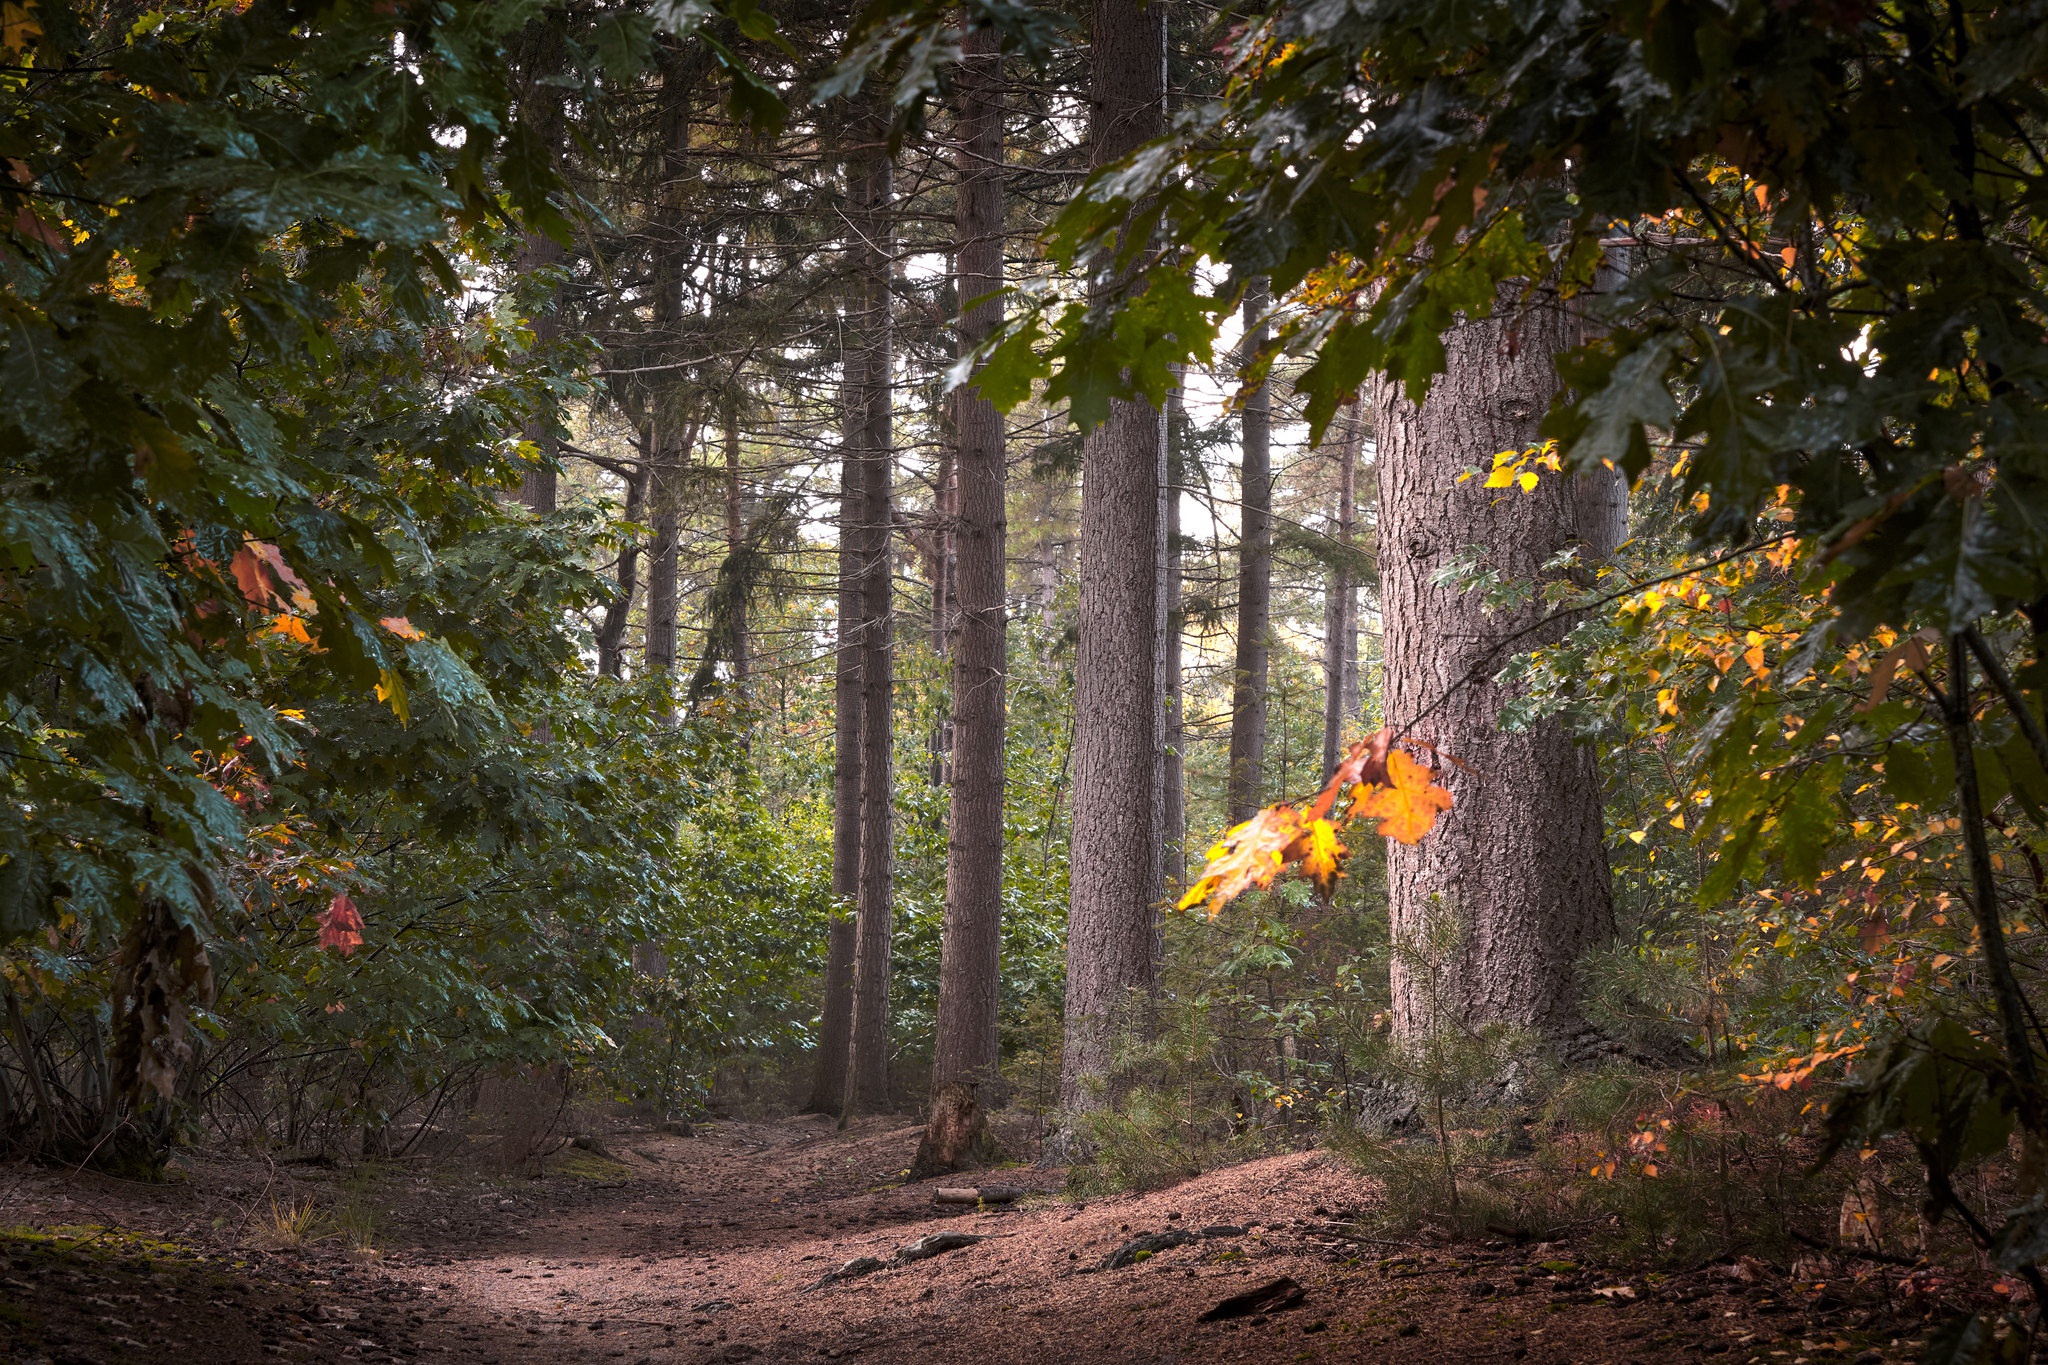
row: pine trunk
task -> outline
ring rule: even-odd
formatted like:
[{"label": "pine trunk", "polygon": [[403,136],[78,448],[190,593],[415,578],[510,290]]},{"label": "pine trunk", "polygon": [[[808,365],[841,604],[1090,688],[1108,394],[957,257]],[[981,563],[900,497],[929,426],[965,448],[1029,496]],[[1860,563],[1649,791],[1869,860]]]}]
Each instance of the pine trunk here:
[{"label": "pine trunk", "polygon": [[[601,675],[616,678],[621,676],[625,654],[624,637],[637,587],[640,546],[636,539],[622,544],[617,569],[617,594],[607,606],[597,634],[598,667]],[[649,475],[644,467],[638,474],[627,477],[623,517],[628,522],[638,522],[644,508]]]},{"label": "pine trunk", "polygon": [[[555,413],[546,411],[527,426],[524,436],[535,445],[539,460],[523,474],[519,498],[536,515],[548,515],[557,510],[560,454]],[[557,268],[564,258],[563,247],[543,233],[533,232],[526,235],[514,269],[522,276]],[[533,334],[535,351],[544,351],[557,343],[562,331],[556,292],[551,289],[528,320]]]},{"label": "pine trunk", "polygon": [[[1266,741],[1272,558],[1270,439],[1270,394],[1263,385],[1245,401],[1242,417],[1241,512],[1238,609],[1235,658],[1232,676],[1231,723],[1227,803],[1230,824],[1249,819],[1262,805]],[[1259,321],[1269,304],[1266,281],[1254,280],[1243,303],[1246,334],[1242,355],[1248,360],[1267,339],[1267,328]]]},{"label": "pine trunk", "polygon": [[1325,706],[1322,774],[1326,779],[1334,770],[1342,752],[1344,724],[1356,714],[1356,587],[1354,569],[1348,557],[1354,542],[1356,515],[1356,472],[1363,424],[1357,420],[1355,406],[1333,423],[1332,435],[1336,438],[1332,450],[1337,462],[1337,505],[1330,532],[1342,556],[1327,574],[1324,663]]},{"label": "pine trunk", "polygon": [[[1488,613],[1478,593],[1434,582],[1435,574],[1467,546],[1486,546],[1492,566],[1509,579],[1535,579],[1557,551],[1585,540],[1574,481],[1547,477],[1534,492],[1483,489],[1479,480],[1457,481],[1465,467],[1489,468],[1495,452],[1531,447],[1558,383],[1551,358],[1576,339],[1576,323],[1556,308],[1464,324],[1447,336],[1447,368],[1419,409],[1384,379],[1374,385],[1387,720],[1461,761],[1438,765],[1457,805],[1432,835],[1414,847],[1389,843],[1390,912],[1395,935],[1414,940],[1434,913],[1449,913],[1458,925],[1452,1008],[1469,1024],[1501,1022],[1526,1028],[1565,1051],[1585,1030],[1576,962],[1614,931],[1611,887],[1602,834],[1600,786],[1593,753],[1552,720],[1510,735],[1496,721],[1511,693],[1492,680],[1515,652],[1558,638],[1564,625],[1509,639],[1546,611],[1542,603]],[[1393,977],[1396,1028],[1403,1036],[1416,1037],[1432,1023],[1420,983],[1397,960]]]},{"label": "pine trunk", "polygon": [[[1164,415],[1144,402],[1116,401],[1107,420],[1084,440],[1079,552],[1081,585],[1073,751],[1073,825],[1061,1107],[1071,1116],[1103,1104],[1109,1095],[1112,1042],[1133,998],[1147,994],[1154,982],[1151,890],[1157,853],[1156,781],[1159,483],[1164,441]],[[1129,0],[1095,0],[1092,29],[1093,99],[1091,160],[1098,166],[1114,160],[1164,131],[1164,6]],[[1048,1143],[1046,1159],[1057,1160],[1075,1146],[1071,1127]]]},{"label": "pine trunk", "polygon": [[[984,1104],[993,1102],[999,1056],[998,1017],[1004,822],[1006,692],[1006,447],[1003,415],[973,387],[954,393],[957,451],[952,541],[958,630],[953,643],[951,767],[947,885],[932,1084],[935,1097],[948,1084],[980,1085]],[[957,209],[957,292],[963,307],[1001,288],[1003,278],[1004,144],[1000,46],[994,32],[982,29],[966,38],[958,77],[959,187]],[[993,299],[965,308],[958,326],[959,351],[968,352],[1001,325],[1001,303]]]},{"label": "pine trunk", "polygon": [[838,549],[837,636],[835,656],[832,887],[838,906],[830,923],[818,1045],[809,1109],[837,1113],[845,1105],[853,1003],[855,920],[845,912],[857,903],[859,890],[861,763],[861,471],[858,453],[864,422],[860,409],[861,376],[858,348],[849,343],[842,350],[842,446]]},{"label": "pine trunk", "polygon": [[1164,837],[1165,871],[1170,890],[1177,891],[1187,880],[1186,854],[1185,707],[1183,640],[1185,625],[1181,555],[1181,495],[1185,482],[1185,389],[1183,376],[1169,393],[1167,413],[1168,477],[1163,535],[1168,552],[1164,585],[1168,624],[1163,662],[1166,735],[1161,823]]},{"label": "pine trunk", "polygon": [[[732,557],[741,549],[746,533],[745,495],[741,469],[741,439],[736,410],[729,402],[723,412],[723,440],[725,473],[724,504],[727,554]],[[731,680],[735,689],[743,694],[747,691],[751,668],[747,597],[743,594],[732,604]]]},{"label": "pine trunk", "polygon": [[858,327],[861,360],[860,443],[861,726],[860,871],[856,921],[852,1024],[846,1113],[888,1102],[888,1053],[893,891],[893,617],[892,244],[892,167],[877,134],[863,154],[848,214],[858,233],[862,303]]}]

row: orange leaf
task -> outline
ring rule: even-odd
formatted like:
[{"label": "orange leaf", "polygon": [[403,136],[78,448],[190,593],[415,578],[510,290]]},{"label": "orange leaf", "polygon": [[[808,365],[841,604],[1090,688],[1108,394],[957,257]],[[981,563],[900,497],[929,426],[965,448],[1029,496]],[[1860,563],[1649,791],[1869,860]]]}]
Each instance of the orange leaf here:
[{"label": "orange leaf", "polygon": [[414,641],[425,638],[424,633],[413,626],[406,617],[381,617],[378,624],[403,640]]},{"label": "orange leaf", "polygon": [[1380,819],[1379,833],[1407,844],[1415,844],[1432,829],[1440,811],[1450,809],[1454,802],[1448,790],[1434,784],[1434,770],[1423,766],[1396,749],[1387,756],[1387,772],[1390,785],[1370,788],[1363,800],[1354,805],[1353,814]]},{"label": "orange leaf", "polygon": [[271,628],[273,632],[309,645],[313,643],[302,618],[289,614],[281,614],[273,620]]}]

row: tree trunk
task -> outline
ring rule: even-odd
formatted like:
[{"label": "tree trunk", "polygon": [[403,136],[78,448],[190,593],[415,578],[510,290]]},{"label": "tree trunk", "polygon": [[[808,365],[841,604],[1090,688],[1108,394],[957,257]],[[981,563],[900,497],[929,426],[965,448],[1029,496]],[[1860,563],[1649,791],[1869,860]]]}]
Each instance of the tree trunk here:
[{"label": "tree trunk", "polygon": [[850,341],[842,345],[842,446],[838,557],[837,644],[835,653],[832,890],[838,905],[830,922],[818,1049],[809,1108],[815,1112],[840,1112],[846,1101],[853,1001],[855,922],[846,912],[859,898],[861,766],[861,556],[862,481],[859,449],[865,422],[860,409],[861,365],[859,348]]},{"label": "tree trunk", "polygon": [[[962,387],[953,396],[958,451],[953,529],[958,633],[953,645],[951,767],[947,885],[932,1084],[935,1100],[947,1085],[981,1085],[983,1101],[993,1103],[999,1058],[998,1019],[1004,820],[1006,692],[1006,448],[1003,416],[976,388]],[[982,30],[966,38],[959,75],[959,184],[957,202],[957,292],[963,306],[1000,288],[1003,279],[1004,153],[1000,45],[994,32]],[[1001,302],[993,299],[965,309],[958,325],[959,351],[964,355],[1001,326]]]},{"label": "tree trunk", "polygon": [[[1241,518],[1238,611],[1235,660],[1232,676],[1231,723],[1227,798],[1229,822],[1235,824],[1250,818],[1262,804],[1266,739],[1271,587],[1271,546],[1270,393],[1263,383],[1245,402],[1242,418],[1243,449],[1240,482]],[[1267,283],[1263,279],[1252,281],[1244,301],[1245,338],[1242,353],[1247,361],[1267,339],[1268,329],[1259,319],[1269,305]]]},{"label": "tree trunk", "polygon": [[[1073,751],[1073,823],[1061,1107],[1070,1116],[1098,1106],[1108,1097],[1112,1042],[1132,996],[1148,992],[1154,981],[1151,890],[1157,853],[1156,766],[1159,555],[1158,488],[1165,436],[1163,414],[1144,402],[1116,401],[1107,420],[1084,440],[1079,556],[1081,585]],[[1165,30],[1163,5],[1126,0],[1096,0],[1093,12],[1092,162],[1099,167],[1163,132]],[[1072,1128],[1064,1128],[1045,1153],[1051,1161],[1072,1154]]]},{"label": "tree trunk", "polygon": [[857,232],[862,301],[857,333],[861,363],[859,470],[860,475],[861,719],[860,879],[856,922],[852,1025],[846,1113],[887,1103],[893,871],[893,483],[891,278],[892,274],[892,167],[877,129],[850,175],[849,217]]},{"label": "tree trunk", "polygon": [[[1185,693],[1183,671],[1183,638],[1185,626],[1181,556],[1181,495],[1185,482],[1185,381],[1183,375],[1169,394],[1167,412],[1168,471],[1163,536],[1167,554],[1164,587],[1167,624],[1163,662],[1165,726],[1163,804],[1161,815],[1166,878],[1171,889],[1177,890],[1186,883]],[[1163,951],[1163,942],[1156,945],[1155,955]]]},{"label": "tree trunk", "polygon": [[650,523],[651,536],[644,650],[645,667],[649,674],[671,673],[676,665],[679,604],[678,551],[680,520],[680,484],[688,451],[670,420],[662,419],[653,424],[656,442],[649,470],[651,512]]},{"label": "tree trunk", "polygon": [[[684,396],[678,380],[663,377],[648,396],[653,432],[648,448],[651,545],[649,555],[644,659],[648,674],[673,673],[678,657],[680,499],[683,473],[696,438],[694,430],[685,436]],[[655,346],[666,352],[680,343],[684,257],[689,235],[684,229],[683,187],[689,132],[689,103],[694,91],[680,58],[665,46],[661,62],[661,115],[663,129],[659,168],[661,179],[657,200],[667,221],[653,266]]]},{"label": "tree trunk", "polygon": [[[725,476],[724,503],[727,556],[738,554],[745,537],[746,517],[744,490],[741,474],[741,442],[736,406],[729,400],[723,411],[723,439]],[[732,604],[731,682],[742,695],[747,691],[750,671],[750,651],[747,597],[742,593]]]},{"label": "tree trunk", "polygon": [[1338,500],[1331,531],[1343,557],[1328,571],[1325,608],[1324,678],[1325,700],[1322,773],[1325,779],[1334,771],[1342,751],[1344,724],[1356,711],[1356,588],[1354,571],[1348,557],[1354,542],[1356,514],[1356,472],[1363,427],[1353,406],[1331,433],[1337,438],[1332,449],[1338,465]]},{"label": "tree trunk", "polygon": [[[1511,694],[1492,680],[1515,652],[1559,639],[1568,622],[1508,640],[1546,610],[1540,602],[1489,614],[1477,593],[1435,583],[1432,576],[1465,547],[1484,545],[1494,568],[1507,578],[1531,580],[1557,551],[1583,539],[1576,485],[1569,478],[1545,478],[1533,493],[1456,482],[1464,467],[1488,468],[1496,451],[1529,448],[1558,384],[1551,357],[1576,340],[1577,326],[1561,309],[1553,307],[1464,323],[1447,336],[1447,368],[1419,409],[1383,378],[1374,384],[1379,499],[1378,545],[1386,663],[1385,717],[1465,765],[1438,764],[1457,806],[1418,846],[1389,843],[1390,910],[1394,933],[1413,941],[1439,906],[1458,926],[1453,1005],[1469,1024],[1500,1022],[1525,1027],[1568,1054],[1586,1031],[1575,964],[1613,931],[1611,884],[1602,838],[1600,787],[1593,754],[1553,719],[1517,735],[1501,732],[1496,718]],[[1393,972],[1396,1028],[1412,1038],[1429,1024],[1421,985],[1397,959]]]},{"label": "tree trunk", "polygon": [[[628,540],[621,547],[617,571],[617,595],[607,606],[597,636],[598,664],[600,675],[616,678],[621,676],[624,657],[624,636],[637,586],[638,566],[641,551],[637,540]],[[644,466],[639,474],[628,477],[623,519],[636,524],[644,511],[649,474]]]},{"label": "tree trunk", "polygon": [[[519,498],[536,515],[548,515],[557,510],[559,451],[555,413],[551,409],[528,424],[524,435],[538,450],[539,460],[524,473]],[[517,274],[524,276],[558,267],[565,256],[561,246],[543,233],[526,233],[516,265]],[[553,346],[563,330],[557,311],[557,291],[550,289],[538,302],[529,324],[533,333],[535,351],[543,351]]]}]

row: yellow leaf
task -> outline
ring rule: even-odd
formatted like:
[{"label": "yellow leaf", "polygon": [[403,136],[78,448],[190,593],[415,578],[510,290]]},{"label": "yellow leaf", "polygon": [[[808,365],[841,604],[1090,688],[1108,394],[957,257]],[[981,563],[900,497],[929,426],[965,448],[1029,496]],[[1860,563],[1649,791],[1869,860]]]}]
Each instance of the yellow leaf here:
[{"label": "yellow leaf", "polygon": [[1190,909],[1206,901],[1211,917],[1245,889],[1269,887],[1283,864],[1283,851],[1304,833],[1298,815],[1291,806],[1281,805],[1261,810],[1256,816],[1228,831],[1213,850],[1203,874],[1179,902],[1179,909]]},{"label": "yellow leaf", "polygon": [[1538,486],[1539,476],[1532,472],[1524,472],[1518,476],[1517,481],[1524,492],[1532,491]]},{"label": "yellow leaf", "polygon": [[1303,871],[1320,886],[1326,888],[1331,885],[1339,874],[1340,860],[1348,850],[1338,840],[1335,826],[1325,818],[1310,821],[1305,832],[1307,847],[1302,858]]},{"label": "yellow leaf", "polygon": [[1504,488],[1510,485],[1514,479],[1514,470],[1507,468],[1493,470],[1482,486],[1486,488]]},{"label": "yellow leaf", "polygon": [[380,682],[375,690],[377,699],[388,704],[402,725],[409,725],[409,706],[403,681],[396,673],[388,669],[381,669]]}]

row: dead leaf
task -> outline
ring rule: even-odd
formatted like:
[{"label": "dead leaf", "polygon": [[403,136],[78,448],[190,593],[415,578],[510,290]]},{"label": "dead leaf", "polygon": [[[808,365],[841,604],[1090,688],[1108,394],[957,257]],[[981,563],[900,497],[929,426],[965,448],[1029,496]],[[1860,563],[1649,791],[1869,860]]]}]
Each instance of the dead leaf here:
[{"label": "dead leaf", "polygon": [[336,948],[344,955],[348,955],[363,944],[363,921],[351,898],[345,894],[337,894],[319,917],[320,926],[318,946],[322,948]]}]

